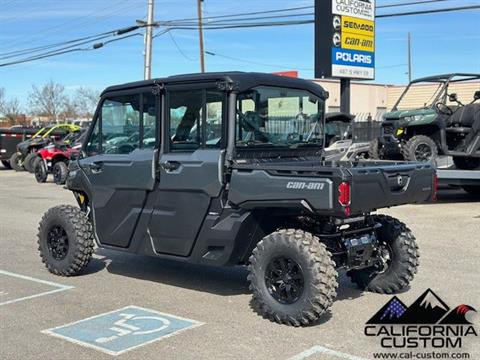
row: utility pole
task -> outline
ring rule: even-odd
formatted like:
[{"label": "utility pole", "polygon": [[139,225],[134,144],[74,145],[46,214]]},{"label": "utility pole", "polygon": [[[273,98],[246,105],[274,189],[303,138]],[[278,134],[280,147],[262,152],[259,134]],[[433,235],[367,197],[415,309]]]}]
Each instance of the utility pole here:
[{"label": "utility pole", "polygon": [[199,40],[200,46],[199,44],[200,50],[200,63],[201,73],[204,73],[205,71],[204,47],[203,30],[202,8],[202,4],[203,0],[197,0],[198,23],[199,31]]},{"label": "utility pole", "polygon": [[411,82],[412,78],[412,67],[411,48],[411,34],[412,33],[408,32],[408,77],[409,83]]},{"label": "utility pole", "polygon": [[154,0],[147,0],[148,2],[147,19],[145,35],[145,48],[144,79],[147,80],[151,79],[151,73],[152,51],[152,39],[153,35],[154,13]]}]

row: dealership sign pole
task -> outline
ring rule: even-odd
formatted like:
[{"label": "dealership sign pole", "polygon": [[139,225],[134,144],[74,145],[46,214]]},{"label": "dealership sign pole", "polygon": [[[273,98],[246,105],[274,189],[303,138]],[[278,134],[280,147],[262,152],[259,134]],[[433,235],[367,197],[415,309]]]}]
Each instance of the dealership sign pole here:
[{"label": "dealership sign pole", "polygon": [[350,79],[367,80],[373,80],[375,76],[375,0],[315,0],[315,78],[339,78],[341,85],[341,111],[350,113]]}]

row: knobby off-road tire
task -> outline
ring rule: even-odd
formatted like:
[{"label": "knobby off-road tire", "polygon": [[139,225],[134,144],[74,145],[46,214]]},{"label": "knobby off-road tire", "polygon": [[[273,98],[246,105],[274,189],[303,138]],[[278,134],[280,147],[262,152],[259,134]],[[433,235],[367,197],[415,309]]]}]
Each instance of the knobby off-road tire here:
[{"label": "knobby off-road tire", "polygon": [[47,179],[48,175],[48,174],[45,163],[41,160],[42,161],[37,161],[35,166],[34,173],[35,178],[38,183],[45,183]]},{"label": "knobby off-road tire", "polygon": [[368,154],[369,159],[380,159],[379,147],[379,143],[378,139],[374,139],[369,143],[369,147]]},{"label": "knobby off-road tire", "polygon": [[54,164],[52,171],[53,175],[54,183],[58,185],[62,185],[66,182],[68,174],[68,169],[67,164],[63,161],[59,161]]},{"label": "knobby off-road tire", "polygon": [[417,271],[419,263],[419,254],[416,240],[411,231],[407,228],[405,224],[392,217],[384,215],[374,215],[374,220],[383,226],[377,230],[378,241],[386,245],[383,249],[388,250],[390,260],[387,264],[387,268],[380,270],[376,267],[372,267],[360,270],[352,270],[347,273],[351,280],[361,288],[372,292],[392,294],[401,290],[409,285]]},{"label": "knobby off-road tire", "polygon": [[4,167],[8,169],[12,169],[12,168],[9,161],[3,160],[1,161]]},{"label": "knobby off-road tire", "polygon": [[73,276],[79,274],[86,267],[90,260],[93,253],[94,244],[92,226],[86,215],[78,208],[73,206],[64,205],[50,208],[44,215],[39,225],[38,240],[39,250],[42,261],[50,272],[62,276]]},{"label": "knobby off-road tire", "polygon": [[409,139],[402,147],[402,153],[404,160],[409,161],[419,161],[423,162],[428,161],[435,161],[438,156],[438,148],[434,140],[427,136],[421,135],[417,135]]},{"label": "knobby off-road tire", "polygon": [[[276,322],[294,326],[307,325],[316,321],[331,305],[336,296],[337,280],[337,273],[335,269],[335,264],[325,246],[318,238],[305,231],[292,229],[283,229],[275,232],[263,238],[257,245],[250,258],[249,273],[250,289],[253,293],[251,305],[255,311],[266,318]],[[272,287],[272,281],[267,280],[267,276],[273,273],[271,270],[275,264],[281,264],[280,259],[289,258],[295,263],[297,267],[290,262],[283,265],[294,272],[293,279],[298,279],[298,275],[295,275],[295,269],[299,270],[303,278],[303,288],[301,292],[296,293],[296,301],[283,303],[278,300],[278,294],[274,291],[282,289],[282,285],[277,282],[277,286]],[[277,271],[275,275],[280,276]]]},{"label": "knobby off-road tire", "polygon": [[11,157],[9,161],[11,167],[16,171],[20,172],[25,170],[23,167],[23,162],[21,159],[21,155],[18,153],[14,153]]},{"label": "knobby off-road tire", "polygon": [[34,173],[34,162],[37,157],[36,153],[32,152],[31,152],[25,157],[23,165],[25,169],[26,170],[31,173]]}]

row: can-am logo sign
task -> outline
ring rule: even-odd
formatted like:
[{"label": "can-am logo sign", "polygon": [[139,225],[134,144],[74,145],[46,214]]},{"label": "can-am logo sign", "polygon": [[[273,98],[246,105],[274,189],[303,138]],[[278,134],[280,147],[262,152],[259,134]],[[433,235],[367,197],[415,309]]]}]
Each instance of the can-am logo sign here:
[{"label": "can-am logo sign", "polygon": [[361,18],[369,20],[374,20],[375,16],[375,6],[373,0],[332,0],[332,13],[334,14],[350,16]]},{"label": "can-am logo sign", "polygon": [[446,349],[462,349],[464,339],[478,336],[474,324],[474,318],[479,318],[475,309],[469,305],[461,304],[452,309],[437,295],[430,288],[408,307],[400,299],[395,296],[382,307],[365,325],[364,334],[369,337],[377,337],[380,341],[380,345],[385,349],[423,349],[427,348]]}]

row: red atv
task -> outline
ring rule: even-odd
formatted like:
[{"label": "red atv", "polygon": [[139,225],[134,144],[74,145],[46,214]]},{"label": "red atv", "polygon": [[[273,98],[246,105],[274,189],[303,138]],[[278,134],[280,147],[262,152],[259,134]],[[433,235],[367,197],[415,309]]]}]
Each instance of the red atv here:
[{"label": "red atv", "polygon": [[[82,145],[83,135],[87,132],[83,131],[81,134],[76,136],[76,139],[71,139],[67,142],[62,141],[60,142],[56,142],[37,151],[37,156],[34,161],[33,166],[35,177],[38,183],[42,183],[46,182],[49,173],[53,174],[54,182],[59,185],[61,184],[65,184],[68,174],[68,164],[71,158],[77,156]],[[74,142],[70,143],[70,140],[75,140]]]}]

